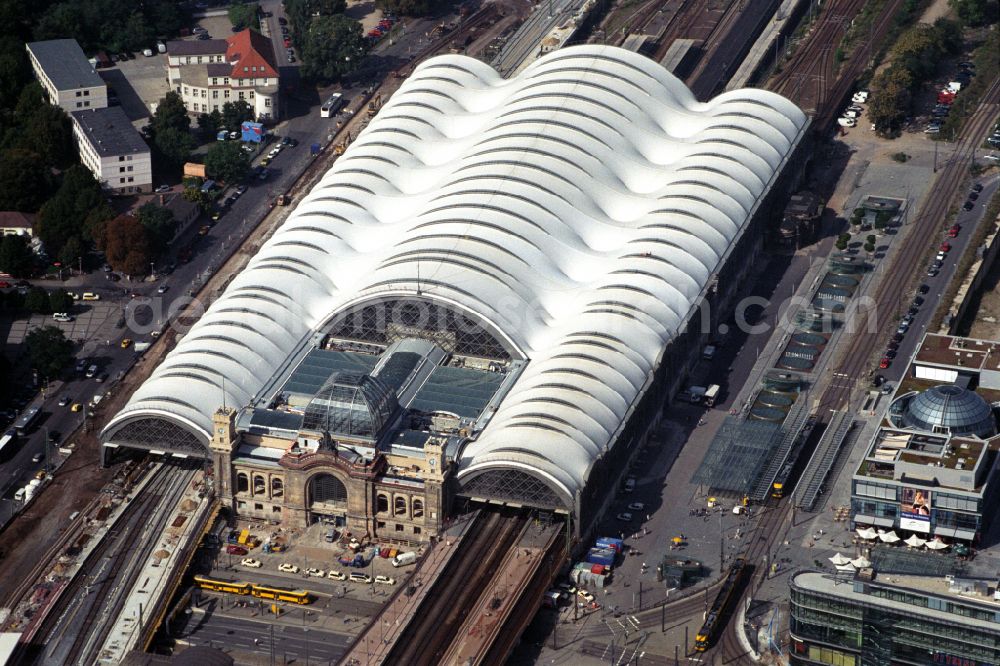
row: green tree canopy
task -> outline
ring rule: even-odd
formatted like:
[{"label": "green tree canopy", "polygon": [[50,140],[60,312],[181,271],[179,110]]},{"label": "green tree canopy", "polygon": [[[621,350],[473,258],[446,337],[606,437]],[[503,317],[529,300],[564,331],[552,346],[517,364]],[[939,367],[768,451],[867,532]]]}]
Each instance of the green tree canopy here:
[{"label": "green tree canopy", "polygon": [[228,142],[217,142],[208,149],[205,160],[206,172],[209,177],[228,184],[236,183],[246,178],[250,169],[250,159],[239,143],[226,141]]},{"label": "green tree canopy", "polygon": [[443,2],[432,0],[376,0],[376,6],[386,12],[409,16],[424,16],[429,14],[443,6]]},{"label": "green tree canopy", "polygon": [[73,299],[67,292],[62,289],[56,289],[48,294],[50,312],[67,312],[73,308]]},{"label": "green tree canopy", "polygon": [[215,139],[218,132],[221,129],[223,120],[221,113],[216,109],[209,113],[203,113],[198,116],[198,127],[202,141],[210,141]]},{"label": "green tree canopy", "polygon": [[71,361],[73,346],[60,329],[54,326],[45,326],[36,328],[28,332],[25,338],[25,342],[33,368],[43,377],[52,378],[58,377]]},{"label": "green tree canopy", "polygon": [[149,202],[140,207],[137,211],[136,217],[146,230],[152,248],[164,249],[173,237],[176,226],[176,222],[171,211],[152,202]]},{"label": "green tree canopy", "polygon": [[31,277],[35,263],[35,257],[29,246],[27,236],[17,234],[4,236],[0,240],[0,270],[18,278]]},{"label": "green tree canopy", "polygon": [[174,128],[167,128],[154,134],[154,144],[159,158],[162,162],[164,167],[169,170],[179,170],[188,159],[195,147],[195,141],[188,130],[181,130]]},{"label": "green tree canopy", "polygon": [[914,80],[913,74],[906,68],[894,65],[883,70],[872,80],[872,93],[869,99],[868,114],[870,119],[876,126],[877,131],[884,134],[894,134],[899,131],[908,111],[911,99],[911,86]]},{"label": "green tree canopy", "polygon": [[[20,92],[31,80],[31,71],[24,45],[24,40],[15,34],[3,34],[0,38],[0,110],[10,110],[19,96]],[[23,16],[27,13],[22,9],[6,6],[4,2],[0,2],[0,16]],[[16,13],[9,13],[5,10],[11,11]]]},{"label": "green tree canopy", "polygon": [[134,217],[127,215],[121,215],[108,222],[106,229],[105,248],[105,255],[110,266],[117,271],[130,275],[143,275],[147,273],[153,258],[150,249],[149,235],[145,227]]},{"label": "green tree canopy", "polygon": [[86,251],[86,246],[79,234],[68,237],[63,245],[58,256],[59,261],[65,266],[71,268],[76,267]]},{"label": "green tree canopy", "polygon": [[35,152],[17,148],[0,151],[0,210],[31,212],[37,211],[54,190],[54,180],[49,169],[41,157]]},{"label": "green tree canopy", "polygon": [[176,91],[170,91],[159,101],[151,123],[154,134],[170,129],[187,132],[190,128],[190,119],[181,97]]},{"label": "green tree canopy", "polygon": [[314,80],[331,81],[336,80],[359,65],[367,49],[367,44],[363,36],[361,24],[343,15],[337,15],[330,17],[318,17],[310,23],[308,33],[301,48],[303,64],[301,69],[304,77]]},{"label": "green tree canopy", "polygon": [[100,186],[89,171],[81,165],[74,165],[64,173],[63,180],[55,194],[41,209],[37,225],[38,233],[45,245],[47,253],[53,257],[60,256],[64,245],[71,236],[80,237],[87,233],[85,224],[89,217],[96,214],[106,214],[109,209]]},{"label": "green tree canopy", "polygon": [[962,21],[968,25],[975,27],[997,22],[1000,9],[1000,5],[994,0],[948,0],[949,5],[955,12]]},{"label": "green tree canopy", "polygon": [[244,121],[252,121],[254,118],[253,110],[249,103],[243,100],[238,100],[225,103],[222,108],[221,117],[221,127],[231,131],[239,131]]},{"label": "green tree canopy", "polygon": [[37,153],[50,167],[65,168],[78,161],[70,118],[60,107],[48,104],[38,83],[32,82],[22,90],[14,111],[15,124],[6,135],[4,145],[9,148],[19,148]]},{"label": "green tree canopy", "polygon": [[240,31],[248,28],[259,31],[259,23],[258,19],[259,7],[258,3],[248,3],[243,0],[238,0],[229,6],[228,17],[234,29]]},{"label": "green tree canopy", "polygon": [[186,20],[182,4],[172,0],[145,0],[138,2],[131,0],[63,0],[55,2],[40,2],[43,12],[38,20],[34,35],[36,39],[50,39],[74,36],[87,53],[102,49],[115,52],[125,49],[138,50],[149,46],[156,35],[175,36]]},{"label": "green tree canopy", "polygon": [[51,312],[48,294],[45,289],[36,286],[30,288],[25,297],[24,308],[33,313],[47,314]]}]

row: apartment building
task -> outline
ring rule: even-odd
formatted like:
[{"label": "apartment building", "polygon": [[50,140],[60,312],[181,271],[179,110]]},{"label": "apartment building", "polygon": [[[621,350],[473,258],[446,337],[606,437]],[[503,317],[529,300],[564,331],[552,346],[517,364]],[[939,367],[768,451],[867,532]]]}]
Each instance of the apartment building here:
[{"label": "apartment building", "polygon": [[93,68],[75,39],[58,39],[28,43],[27,48],[31,65],[51,104],[62,107],[67,113],[85,109],[101,109],[108,106],[107,87],[105,83]]},{"label": "apartment building", "polygon": [[152,175],[150,149],[119,106],[71,112],[73,131],[83,165],[89,169],[106,189],[115,194],[149,193],[152,189]]}]

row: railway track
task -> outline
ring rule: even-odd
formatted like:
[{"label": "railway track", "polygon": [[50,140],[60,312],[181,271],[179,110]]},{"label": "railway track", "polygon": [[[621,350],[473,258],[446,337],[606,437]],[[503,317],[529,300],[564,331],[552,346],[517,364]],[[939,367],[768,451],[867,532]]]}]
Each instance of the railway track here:
[{"label": "railway track", "polygon": [[41,623],[28,646],[23,650],[18,663],[25,664],[42,663],[79,664],[86,666],[94,662],[113,621],[124,604],[126,596],[140,573],[140,566],[157,542],[154,537],[162,532],[170,515],[166,508],[189,483],[194,473],[193,469],[180,472],[167,464],[155,469],[145,488],[132,500],[116,526],[92,552]]},{"label": "railway track", "polygon": [[410,622],[399,637],[384,663],[405,664],[412,666],[429,666],[439,663],[453,641],[455,632],[460,628],[465,618],[464,614],[487,589],[486,583],[491,580],[504,556],[516,543],[527,521],[517,510],[505,508],[498,511],[484,512],[471,527],[469,533],[462,539],[463,551],[460,557],[454,559],[438,578],[434,588],[427,596],[435,601],[429,608],[421,608],[421,614]]}]

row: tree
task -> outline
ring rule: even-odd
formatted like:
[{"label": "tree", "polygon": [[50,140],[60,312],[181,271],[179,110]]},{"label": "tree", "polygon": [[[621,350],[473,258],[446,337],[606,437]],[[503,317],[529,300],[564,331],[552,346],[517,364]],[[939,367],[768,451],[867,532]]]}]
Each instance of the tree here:
[{"label": "tree", "polygon": [[154,133],[154,143],[158,156],[167,169],[174,170],[180,169],[189,158],[195,146],[195,141],[187,129],[181,130],[173,127],[169,127]]},{"label": "tree", "polygon": [[37,313],[46,314],[51,312],[48,294],[44,288],[32,286],[26,295],[24,305],[25,309],[33,313]]},{"label": "tree", "polygon": [[876,235],[868,235],[866,238],[866,243],[874,245],[876,243],[877,239]]},{"label": "tree", "polygon": [[52,378],[58,377],[66,366],[71,362],[73,345],[65,336],[59,328],[52,326],[44,326],[30,330],[25,338],[28,354],[34,369],[43,377]]},{"label": "tree", "polygon": [[[18,97],[20,92],[31,80],[31,72],[24,45],[25,40],[21,39],[17,34],[0,36],[0,105],[5,111]],[[0,5],[0,15],[7,16],[24,16],[23,9]],[[5,10],[13,10],[8,14]]]},{"label": "tree", "polygon": [[73,299],[67,292],[61,289],[56,289],[48,294],[50,312],[68,312],[73,306]]},{"label": "tree", "polygon": [[864,250],[869,254],[874,252],[875,250],[875,244],[870,242],[866,242],[864,245]]},{"label": "tree", "polygon": [[847,249],[851,237],[850,234],[844,233],[839,235],[836,241],[835,245],[838,250],[843,251]]},{"label": "tree", "polygon": [[254,118],[252,107],[244,100],[238,100],[225,103],[222,108],[221,117],[221,127],[231,131],[239,131],[244,121],[252,121]]},{"label": "tree", "polygon": [[77,162],[77,157],[70,118],[62,108],[48,104],[39,83],[33,82],[22,90],[14,111],[17,127],[6,136],[6,147],[19,148],[37,153],[47,165],[59,168],[65,168]]},{"label": "tree", "polygon": [[198,116],[198,124],[201,135],[202,141],[209,141],[214,140],[223,124],[223,118],[221,113],[217,109],[209,113],[203,113]]},{"label": "tree", "polygon": [[974,27],[993,23],[998,20],[998,6],[995,0],[948,0],[949,5],[963,22],[968,25]]},{"label": "tree", "polygon": [[196,203],[203,211],[207,211],[212,207],[214,200],[212,196],[208,193],[202,192],[199,184],[189,184],[185,183],[185,187],[182,195],[184,199]]},{"label": "tree", "polygon": [[71,236],[80,237],[87,233],[85,223],[90,217],[108,215],[109,207],[100,186],[91,173],[81,165],[74,165],[64,173],[63,180],[55,194],[41,209],[37,223],[38,232],[50,256],[60,256],[64,245]]},{"label": "tree", "polygon": [[313,20],[310,24],[302,46],[302,73],[304,77],[315,80],[329,81],[336,80],[358,66],[367,49],[367,43],[364,38],[361,24],[343,15],[337,15],[330,17],[320,17]]},{"label": "tree", "polygon": [[376,0],[376,6],[386,12],[409,16],[423,16],[428,14],[437,8],[437,4],[432,0]]},{"label": "tree", "polygon": [[37,211],[53,191],[53,181],[50,170],[40,156],[35,152],[17,148],[11,148],[0,153],[0,210],[31,212]]},{"label": "tree", "polygon": [[144,226],[134,217],[127,215],[121,215],[107,223],[105,243],[105,255],[109,264],[114,270],[122,272],[128,275],[142,275],[146,273],[152,259],[148,234]]},{"label": "tree", "polygon": [[246,178],[250,169],[250,161],[246,153],[237,142],[219,142],[209,147],[205,160],[206,172],[209,177],[228,184],[238,182]]},{"label": "tree", "polygon": [[228,17],[235,31],[241,31],[247,28],[259,31],[259,23],[258,19],[259,7],[257,3],[246,3],[245,0],[241,0],[231,5],[228,11]]},{"label": "tree", "polygon": [[164,249],[173,237],[176,229],[176,222],[171,211],[152,202],[149,202],[140,207],[137,212],[136,217],[146,230],[152,248]]},{"label": "tree", "polygon": [[80,235],[74,235],[69,237],[63,245],[58,256],[60,262],[65,266],[72,267],[77,266],[86,249],[84,242],[81,239]]},{"label": "tree", "polygon": [[26,236],[18,234],[0,237],[0,270],[18,278],[28,277],[32,274],[35,261],[35,257],[29,246]]},{"label": "tree", "polygon": [[293,41],[301,48],[301,41],[298,36],[306,34],[313,17],[330,16],[341,14],[346,10],[346,0],[285,0],[285,13],[289,20],[295,28],[292,32]]},{"label": "tree", "polygon": [[904,67],[894,65],[885,69],[874,78],[872,84],[872,93],[869,99],[868,114],[870,119],[876,126],[878,132],[885,134],[895,134],[900,130],[903,120],[908,115],[911,99],[911,87],[914,81],[912,73]]},{"label": "tree", "polygon": [[190,119],[181,97],[176,91],[170,91],[159,101],[151,123],[154,135],[170,129],[186,132],[190,129]]}]

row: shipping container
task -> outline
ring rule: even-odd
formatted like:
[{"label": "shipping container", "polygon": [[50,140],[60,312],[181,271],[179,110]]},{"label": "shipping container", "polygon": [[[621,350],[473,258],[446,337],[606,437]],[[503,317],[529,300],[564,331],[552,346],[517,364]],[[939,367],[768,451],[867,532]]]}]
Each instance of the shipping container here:
[{"label": "shipping container", "polygon": [[607,570],[606,566],[602,564],[593,564],[591,567],[591,573],[598,575],[605,575]]},{"label": "shipping container", "polygon": [[599,548],[613,548],[617,553],[621,553],[625,544],[622,539],[611,537],[599,537],[594,545]]},{"label": "shipping container", "polygon": [[616,558],[616,552],[612,549],[606,549],[594,548],[589,551],[586,561],[593,564],[602,564],[608,566],[613,566]]}]

